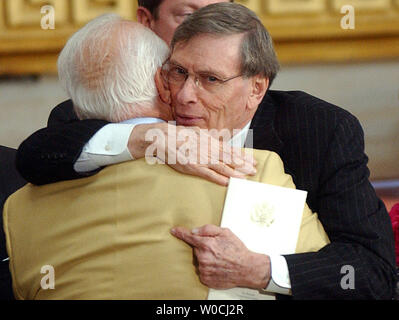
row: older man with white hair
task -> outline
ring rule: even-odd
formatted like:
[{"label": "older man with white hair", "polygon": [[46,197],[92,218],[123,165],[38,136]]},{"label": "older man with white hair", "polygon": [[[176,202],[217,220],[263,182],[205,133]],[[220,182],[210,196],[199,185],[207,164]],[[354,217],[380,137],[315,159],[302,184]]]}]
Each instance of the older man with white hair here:
[{"label": "older man with white hair", "polygon": [[[20,190],[7,201],[4,211],[4,222],[15,296],[19,299],[205,299],[209,289],[201,283],[193,264],[191,248],[171,235],[169,231],[175,225],[195,226],[209,224],[216,225],[220,223],[226,188],[199,178],[179,174],[165,165],[150,166],[144,159],[107,167],[96,176],[38,187],[29,185]],[[160,74],[160,69],[169,54],[168,47],[151,31],[133,22],[125,21],[114,15],[105,15],[94,20],[81,29],[69,40],[59,58],[59,73],[61,82],[74,101],[76,112],[82,119],[94,117],[116,122],[149,117],[149,122],[172,119],[168,89]],[[249,179],[291,188],[295,187],[290,176],[284,173],[284,166],[277,154],[269,151],[255,151],[259,172]],[[329,242],[318,217],[305,207],[297,248],[297,252],[317,251]],[[263,257],[262,262],[269,257],[249,251],[249,257],[255,261]],[[47,284],[42,273],[43,268],[53,270]]]},{"label": "older man with white hair", "polygon": [[164,86],[161,85],[162,79],[158,76],[155,83],[154,79],[158,70],[169,55],[169,47],[149,29],[135,22],[122,20],[117,14],[107,14],[93,20],[72,36],[61,53],[58,60],[59,81],[73,101],[75,110],[80,119],[102,119],[114,122],[121,122],[128,119],[146,116],[167,120],[172,120],[170,105],[161,99],[168,99]]}]

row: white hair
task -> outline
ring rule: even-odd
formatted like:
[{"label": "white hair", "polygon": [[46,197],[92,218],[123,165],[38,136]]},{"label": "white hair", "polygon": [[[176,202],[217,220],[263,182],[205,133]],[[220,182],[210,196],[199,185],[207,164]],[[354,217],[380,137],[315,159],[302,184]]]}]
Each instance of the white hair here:
[{"label": "white hair", "polygon": [[145,108],[153,107],[158,94],[154,79],[157,70],[167,58],[169,54],[169,49],[165,42],[149,29],[132,21],[126,21],[116,14],[106,14],[93,20],[73,35],[68,41],[61,53],[58,60],[58,70],[60,83],[71,98],[74,104],[75,110],[80,119],[102,119],[114,122],[122,121],[135,116],[146,116],[141,114]]}]

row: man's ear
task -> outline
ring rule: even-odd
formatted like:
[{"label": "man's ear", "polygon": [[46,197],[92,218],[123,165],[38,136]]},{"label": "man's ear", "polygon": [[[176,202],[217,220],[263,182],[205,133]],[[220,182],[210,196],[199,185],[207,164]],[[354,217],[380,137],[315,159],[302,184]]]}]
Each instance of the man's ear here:
[{"label": "man's ear", "polygon": [[249,94],[248,108],[253,109],[258,107],[267,91],[267,90],[269,86],[269,78],[267,78],[259,76],[256,76],[251,79],[252,83],[250,95]]},{"label": "man's ear", "polygon": [[143,25],[148,28],[152,29],[152,23],[154,19],[151,13],[147,8],[140,6],[139,6],[137,10],[137,22]]},{"label": "man's ear", "polygon": [[162,75],[161,70],[159,67],[155,75],[155,82],[161,101],[166,104],[171,104],[171,94],[169,88],[168,82],[166,80]]}]

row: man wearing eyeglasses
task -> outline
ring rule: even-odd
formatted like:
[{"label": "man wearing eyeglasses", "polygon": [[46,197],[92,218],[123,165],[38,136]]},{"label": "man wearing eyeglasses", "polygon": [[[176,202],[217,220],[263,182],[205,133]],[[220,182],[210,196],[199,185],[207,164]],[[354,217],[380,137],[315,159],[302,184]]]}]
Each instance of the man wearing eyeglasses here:
[{"label": "man wearing eyeglasses", "polygon": [[[207,128],[241,129],[244,143],[248,127],[254,130],[254,148],[272,150],[282,157],[287,173],[291,173],[298,188],[308,191],[308,203],[312,210],[318,213],[332,243],[318,252],[284,256],[278,263],[286,273],[285,279],[295,299],[392,299],[395,280],[393,237],[388,215],[384,206],[378,198],[368,180],[367,158],[364,153],[364,145],[362,131],[358,120],[344,110],[301,92],[285,92],[268,90],[277,71],[278,65],[272,54],[258,57],[256,43],[247,44],[243,39],[252,33],[247,31],[224,32],[234,27],[235,10],[240,10],[236,5],[220,4],[203,8],[188,18],[177,31],[172,42],[172,55],[164,67],[164,74],[169,80],[173,113],[178,124]],[[172,233],[192,246],[199,263],[200,280],[211,288],[229,288],[239,286],[263,289],[269,284],[272,278],[268,257],[262,256],[252,257],[231,233],[216,226],[197,227],[191,231],[180,227],[173,228]],[[144,138],[145,125],[134,129],[128,144],[129,150],[136,159],[142,157],[148,145]],[[353,289],[346,289],[342,285],[342,268],[346,266],[351,266],[355,272],[355,284]],[[260,69],[248,67],[252,61],[265,59]],[[210,29],[199,31],[206,20]],[[266,46],[270,42],[265,39],[259,44]],[[66,178],[72,178],[78,176],[74,172]],[[70,166],[64,165],[70,173]],[[158,126],[166,132],[166,127]],[[241,55],[246,50],[247,56]]]},{"label": "man wearing eyeglasses", "polygon": [[[364,154],[358,153],[362,147],[353,135],[357,127],[356,121],[344,111],[301,93],[270,93],[264,100],[263,97],[279,68],[268,35],[258,38],[259,33],[254,20],[242,18],[239,7],[228,4],[220,4],[204,8],[191,16],[177,29],[171,44],[172,54],[167,64],[174,116],[178,124],[203,128],[244,128],[252,126],[255,139],[264,139],[263,143],[269,143],[269,147],[279,151],[284,156],[293,153],[284,164],[289,169],[297,168],[294,174],[298,180],[314,175],[314,170],[320,170],[319,182],[314,181],[304,189],[314,188],[313,184],[319,183],[318,199],[311,195],[308,201],[323,211],[321,220],[336,240],[318,252],[283,256],[288,265],[287,278],[294,298],[371,298],[371,283],[366,274],[362,274],[362,267],[376,268],[374,259],[369,260],[367,233],[390,232],[385,209],[375,207],[381,220],[373,222],[374,218],[370,216],[360,219],[353,216],[365,214],[373,207],[367,198],[358,203],[359,191],[371,188],[368,182],[358,182],[353,185],[353,179],[366,169],[359,165],[353,172],[349,182],[342,172],[350,173],[350,168],[337,167],[341,160],[364,161]],[[214,226],[199,227],[193,230],[178,226],[172,230],[172,234],[191,245],[198,260],[201,281],[209,287],[223,289],[237,287],[265,288],[271,280],[271,272],[263,266],[268,265],[267,257],[252,258],[238,240],[227,230]],[[364,277],[365,282],[357,278],[354,290],[349,292],[341,288],[340,275],[342,265],[352,265],[358,276]],[[337,141],[331,142],[330,129],[319,127],[324,121],[314,122],[312,117],[325,117],[326,121],[340,121],[336,134]],[[386,248],[382,250],[392,259],[392,239],[390,233],[386,239]],[[385,290],[389,299],[394,281],[387,281]],[[350,228],[365,231],[363,235],[349,236]],[[316,163],[327,155],[332,158],[323,160],[324,169]],[[333,177],[325,176],[329,170],[338,170]],[[277,132],[285,141],[285,146],[274,136]],[[394,270],[390,262],[387,271],[393,276]],[[350,146],[348,150],[343,143],[350,137]],[[261,47],[266,53],[255,58]],[[345,232],[345,221],[353,225]],[[338,154],[331,154],[335,142]],[[370,228],[373,223],[378,223],[380,227]],[[346,257],[337,258],[338,251]],[[357,204],[353,207],[348,206],[352,201]],[[302,149],[308,150],[308,155],[303,154]],[[344,240],[348,235],[353,241]],[[334,219],[342,220],[337,225]],[[359,249],[364,253],[354,253]],[[379,273],[371,273],[374,278]],[[344,189],[332,191],[338,187]]]}]

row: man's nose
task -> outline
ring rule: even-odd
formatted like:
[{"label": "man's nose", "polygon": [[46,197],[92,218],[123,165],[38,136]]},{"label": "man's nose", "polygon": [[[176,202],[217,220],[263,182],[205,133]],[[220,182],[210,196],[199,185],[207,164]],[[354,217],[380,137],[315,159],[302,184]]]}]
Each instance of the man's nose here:
[{"label": "man's nose", "polygon": [[186,80],[181,87],[177,97],[179,103],[185,105],[196,103],[198,100],[198,86],[196,83],[196,79],[194,79],[194,77],[189,76]]}]

